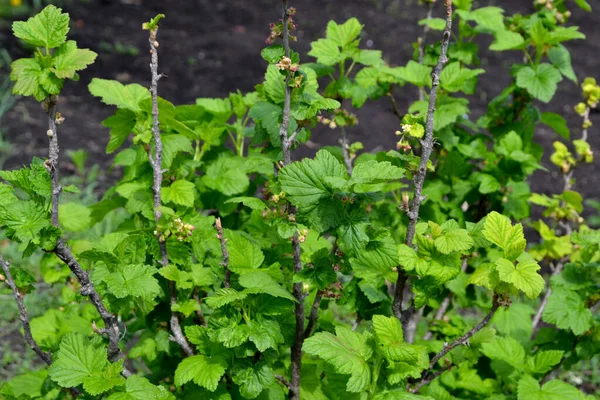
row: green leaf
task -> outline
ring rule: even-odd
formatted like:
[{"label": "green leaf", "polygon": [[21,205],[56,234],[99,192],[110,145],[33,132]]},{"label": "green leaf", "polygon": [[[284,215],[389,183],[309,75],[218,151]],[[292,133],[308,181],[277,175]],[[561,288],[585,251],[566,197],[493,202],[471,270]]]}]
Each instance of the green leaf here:
[{"label": "green leaf", "polygon": [[515,287],[525,293],[529,298],[533,299],[537,297],[545,287],[545,281],[537,271],[541,268],[535,261],[531,261],[519,262],[515,268],[512,262],[504,258],[500,258],[495,261],[497,271],[501,280],[505,282],[513,284]]},{"label": "green leaf", "polygon": [[239,385],[240,394],[247,399],[252,399],[258,396],[267,388],[275,383],[274,372],[265,362],[260,362],[250,367],[244,367],[234,368],[232,372],[234,384],[235,383]]},{"label": "green leaf", "polygon": [[233,272],[241,275],[258,269],[264,261],[265,257],[259,246],[252,242],[243,235],[238,232],[226,230],[224,235],[227,239],[227,244],[226,244],[229,254],[229,263],[228,268]]},{"label": "green leaf", "polygon": [[87,207],[79,203],[68,202],[70,203],[59,204],[59,221],[61,226],[66,230],[72,232],[80,232],[86,229],[91,224],[91,210]]},{"label": "green leaf", "polygon": [[557,380],[553,380],[548,382],[541,387],[537,381],[532,376],[525,375],[520,380],[518,384],[518,400],[581,400],[581,392],[572,386],[564,382]]},{"label": "green leaf", "polygon": [[502,187],[501,185],[494,176],[487,174],[481,174],[478,179],[480,183],[479,190],[480,193],[485,194],[493,193],[499,191]]},{"label": "green leaf", "polygon": [[483,234],[486,239],[502,248],[505,252],[504,256],[510,260],[513,261],[523,252],[526,246],[526,242],[523,233],[523,229],[521,224],[518,224],[513,227],[508,218],[494,211],[486,217],[484,225]]},{"label": "green leaf", "polygon": [[206,173],[202,178],[202,182],[208,187],[218,191],[228,196],[236,195],[246,191],[250,183],[248,176],[241,168],[243,162],[240,158],[222,155],[207,166]]},{"label": "green leaf", "polygon": [[109,154],[121,147],[134,128],[136,123],[136,117],[134,113],[127,109],[118,109],[114,115],[106,119],[101,123],[105,127],[110,128],[110,138],[106,148],[106,153]]},{"label": "green leaf", "polygon": [[331,153],[326,150],[319,150],[314,159],[304,159],[301,161],[292,163],[281,170],[279,174],[279,180],[283,189],[286,193],[286,197],[296,206],[305,210],[309,211],[317,207],[320,201],[332,197],[334,192],[329,184],[326,183],[325,177],[331,177],[347,179],[347,174],[346,169]]},{"label": "green leaf", "polygon": [[354,41],[361,32],[363,27],[360,23],[356,18],[350,18],[344,23],[340,25],[333,20],[328,22],[327,26],[326,35],[327,39],[332,40],[338,47],[343,47],[350,43]]},{"label": "green leaf", "polygon": [[439,18],[425,18],[427,19],[422,19],[418,21],[418,25],[422,26],[426,26],[433,30],[442,31],[445,29],[446,23],[445,19]]},{"label": "green leaf", "polygon": [[356,183],[377,183],[392,180],[400,180],[404,175],[404,169],[397,167],[386,161],[380,162],[372,160],[371,160],[357,164],[353,169],[351,182]]},{"label": "green leaf", "polygon": [[[93,344],[82,334],[74,333],[68,333],[63,338],[53,363],[49,369],[49,376],[62,387],[74,387],[83,384],[85,390],[91,394],[96,395],[108,390],[117,385],[123,384],[124,380],[120,375],[120,369],[115,377],[115,367],[111,367],[106,358],[106,351],[104,347]],[[122,369],[122,363],[112,364]]]},{"label": "green leaf", "polygon": [[132,375],[125,381],[125,392],[118,392],[110,395],[107,400],[145,400],[149,399],[160,400],[170,400],[174,399],[173,395],[167,391],[164,387],[153,385],[145,378],[136,375]]},{"label": "green leaf", "polygon": [[240,196],[242,197],[235,197],[225,201],[225,204],[233,203],[236,204],[242,203],[244,206],[248,207],[253,210],[259,210],[261,211],[267,208],[267,207],[264,201],[258,198],[254,197]]},{"label": "green leaf", "polygon": [[320,39],[311,43],[311,49],[307,54],[317,59],[317,63],[322,64],[326,66],[331,66],[336,64],[344,59],[344,57],[341,53],[336,41],[329,39]]},{"label": "green leaf", "polygon": [[483,69],[476,69],[472,70],[467,68],[461,67],[460,62],[456,61],[449,64],[443,69],[440,78],[440,85],[449,92],[465,91],[465,84],[472,79],[485,72]]},{"label": "green leaf", "polygon": [[565,119],[559,114],[551,112],[545,112],[541,114],[540,121],[551,128],[562,137],[567,140],[571,139],[570,138],[570,132]]},{"label": "green leaf", "polygon": [[191,182],[182,179],[174,181],[169,187],[163,187],[161,191],[161,200],[165,203],[172,202],[176,204],[181,205],[188,207],[193,207],[195,199],[196,194],[196,190],[195,185]]},{"label": "green leaf", "polygon": [[143,111],[139,103],[150,98],[150,93],[148,89],[138,84],[132,84],[124,85],[117,81],[94,78],[88,86],[90,93],[96,97],[100,97],[105,104],[114,105],[121,109],[127,109],[136,113]]},{"label": "green leaf", "polygon": [[12,89],[12,93],[27,96],[34,96],[39,101],[45,100],[43,99],[47,97],[47,92],[40,86],[42,78],[44,74],[42,67],[36,59],[24,58],[14,61],[11,65],[11,69],[10,80],[16,82]]},{"label": "green leaf", "polygon": [[104,278],[110,291],[118,298],[123,298],[128,296],[139,297],[143,297],[150,300],[159,294],[161,290],[157,280],[153,276],[157,271],[154,267],[146,265],[136,264],[132,265],[118,266],[117,271],[109,274]]},{"label": "green leaf", "polygon": [[372,355],[372,351],[370,347],[366,342],[365,334],[361,335],[344,327],[336,327],[336,335],[326,332],[320,332],[305,340],[302,349],[308,354],[322,358],[325,362],[332,364],[338,374],[351,375],[346,386],[347,391],[357,393],[364,392],[368,386],[371,380],[371,371],[368,362]]},{"label": "green leaf", "polygon": [[225,305],[235,301],[242,300],[247,297],[247,293],[243,292],[239,292],[232,288],[221,288],[205,299],[207,305],[212,308],[219,308]]},{"label": "green leaf", "polygon": [[444,254],[448,254],[452,252],[458,251],[463,252],[470,249],[474,243],[467,230],[463,229],[456,229],[449,231],[445,232],[434,240],[435,246],[437,250]]},{"label": "green leaf", "polygon": [[551,370],[553,366],[557,365],[561,360],[563,356],[564,352],[557,350],[540,350],[532,357],[528,357],[526,367],[527,372],[531,374],[544,374]]},{"label": "green leaf", "polygon": [[285,77],[280,72],[278,68],[274,65],[269,65],[266,72],[265,76],[265,80],[264,87],[267,94],[272,101],[276,104],[280,104],[284,102],[285,96]]},{"label": "green leaf", "polygon": [[571,61],[571,57],[569,52],[563,45],[559,45],[548,50],[548,56],[553,65],[560,71],[562,75],[574,82],[577,83],[577,78],[572,66]]},{"label": "green leaf", "polygon": [[516,78],[516,82],[517,86],[524,88],[534,97],[545,103],[548,103],[554,95],[557,89],[557,85],[562,79],[559,71],[553,66],[547,63],[542,63],[534,69],[529,66],[522,67],[517,73]]},{"label": "green leaf", "polygon": [[252,320],[248,322],[249,334],[248,339],[252,341],[260,352],[265,352],[268,348],[277,349],[278,345],[284,342],[284,338],[281,332],[280,326],[276,321],[270,320]]},{"label": "green leaf", "polygon": [[163,151],[162,166],[166,169],[170,168],[175,157],[178,153],[183,152],[191,153],[193,149],[191,141],[189,138],[181,134],[171,134],[167,135],[162,135]]},{"label": "green leaf", "polygon": [[419,87],[423,87],[426,86],[431,87],[431,76],[432,68],[428,66],[424,65],[412,60],[410,60],[405,67],[400,67],[394,68],[392,72],[395,77]]},{"label": "green leaf", "polygon": [[182,302],[178,302],[171,305],[171,310],[174,312],[178,312],[182,314],[186,317],[190,316],[193,312],[200,309],[200,304],[196,300],[192,299],[187,300]]},{"label": "green leaf", "polygon": [[515,339],[511,337],[501,337],[497,336],[494,341],[482,344],[481,349],[482,353],[492,360],[501,360],[520,370],[524,369],[525,357],[525,351],[520,343]]},{"label": "green leaf", "polygon": [[390,361],[414,364],[418,362],[420,354],[424,352],[425,348],[421,346],[412,345],[404,342],[402,328],[400,321],[394,317],[388,317],[380,315],[373,315],[373,328],[378,345],[378,349],[381,351],[385,358]]},{"label": "green leaf", "polygon": [[282,45],[276,44],[277,45],[272,45],[261,50],[261,57],[265,60],[271,64],[274,64],[280,61],[283,56],[285,56],[285,49]]},{"label": "green leaf", "polygon": [[194,355],[183,360],[179,364],[175,372],[175,384],[179,386],[191,381],[211,391],[215,391],[227,367],[227,363],[221,357],[211,357],[204,355]]},{"label": "green leaf", "polygon": [[544,321],[550,323],[555,324],[558,328],[570,330],[576,335],[581,335],[590,329],[592,326],[593,317],[590,309],[586,307],[585,303],[579,294],[575,292],[554,288],[548,300],[548,302],[542,316]]},{"label": "green leaf", "polygon": [[25,22],[21,21],[14,22],[12,27],[14,35],[31,45],[51,49],[58,47],[66,41],[66,35],[69,30],[69,14],[62,13],[62,9],[49,4],[39,13]]},{"label": "green leaf", "polygon": [[78,49],[75,41],[68,41],[57,49],[53,59],[54,68],[52,70],[58,78],[73,78],[76,72],[84,69],[89,65],[93,63],[97,56],[96,53],[87,49]]},{"label": "green leaf", "polygon": [[591,6],[587,2],[586,0],[574,0],[577,5],[582,9],[588,12],[591,12],[592,10]]},{"label": "green leaf", "polygon": [[296,302],[296,300],[294,296],[280,285],[269,275],[265,272],[259,271],[254,272],[249,272],[239,277],[239,284],[245,288],[246,288],[245,292],[254,294],[258,294],[262,293],[271,295],[271,296],[284,298]]},{"label": "green leaf", "polygon": [[518,33],[506,30],[496,31],[494,35],[495,41],[489,46],[490,50],[499,51],[511,50],[521,48],[525,41],[523,37]]},{"label": "green leaf", "polygon": [[6,227],[7,235],[11,238],[15,238],[21,242],[27,242],[32,240],[36,243],[39,239],[39,234],[42,229],[50,226],[50,224],[47,213],[36,205],[33,201],[20,201],[15,203],[10,204],[4,209],[0,208],[0,223]]}]

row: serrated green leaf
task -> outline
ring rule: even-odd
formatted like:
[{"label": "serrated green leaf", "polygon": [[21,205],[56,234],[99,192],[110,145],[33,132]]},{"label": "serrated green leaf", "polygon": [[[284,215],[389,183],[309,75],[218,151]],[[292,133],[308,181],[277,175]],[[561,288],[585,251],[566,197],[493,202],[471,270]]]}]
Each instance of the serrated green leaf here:
[{"label": "serrated green leaf", "polygon": [[247,297],[247,293],[238,291],[232,288],[221,288],[205,299],[207,305],[212,308],[219,308],[234,301],[241,300]]},{"label": "serrated green leaf", "polygon": [[132,84],[124,85],[117,81],[95,78],[94,77],[88,87],[90,93],[96,97],[100,97],[105,104],[114,105],[121,109],[127,109],[135,113],[143,111],[139,103],[150,98],[150,93],[148,89],[138,84]]},{"label": "serrated green leaf", "polygon": [[176,204],[181,205],[188,207],[193,207],[196,194],[196,190],[195,185],[191,182],[184,180],[180,179],[175,181],[168,187],[163,187],[161,191],[161,200],[165,203],[172,202]]},{"label": "serrated green leaf", "polygon": [[183,360],[179,364],[175,372],[175,384],[179,386],[191,381],[211,391],[215,391],[227,367],[227,363],[220,357],[211,357],[203,355],[194,355]]},{"label": "serrated green leaf", "polygon": [[435,246],[437,250],[444,254],[449,254],[456,251],[464,252],[472,247],[474,243],[467,230],[463,229],[456,229],[449,231],[445,232],[434,240]]},{"label": "serrated green leaf", "polygon": [[484,343],[481,345],[482,353],[492,360],[501,360],[520,370],[524,369],[525,357],[525,351],[520,343],[515,339],[511,337],[496,337],[494,341],[488,343]]},{"label": "serrated green leaf", "polygon": [[249,197],[244,196],[240,197],[235,197],[225,201],[225,204],[233,203],[236,204],[241,203],[245,206],[253,210],[259,210],[261,211],[267,208],[267,207],[263,200],[255,197]]},{"label": "serrated green leaf", "polygon": [[191,141],[189,138],[181,134],[172,134],[168,135],[162,135],[163,151],[162,166],[167,169],[171,167],[173,161],[178,153],[182,152],[191,153],[193,149]]},{"label": "serrated green leaf", "polygon": [[450,92],[465,91],[465,83],[470,80],[485,72],[483,69],[474,69],[472,70],[467,68],[461,67],[460,62],[456,61],[445,66],[440,76],[440,85],[446,90]]},{"label": "serrated green leaf", "polygon": [[272,101],[276,104],[280,104],[284,102],[285,96],[285,77],[280,72],[278,68],[274,65],[269,65],[266,72],[265,76],[265,80],[264,87],[267,94]]},{"label": "serrated green leaf", "polygon": [[226,230],[224,235],[227,239],[227,244],[226,244],[229,254],[229,261],[228,268],[233,272],[241,275],[258,269],[262,264],[265,257],[259,246],[249,240],[248,238],[237,232]]},{"label": "serrated green leaf", "polygon": [[418,25],[422,26],[426,26],[433,30],[442,31],[444,30],[446,25],[446,21],[444,19],[440,18],[425,18],[427,19],[422,19],[418,21]]},{"label": "serrated green leaf", "polygon": [[137,264],[137,265],[118,266],[116,272],[111,273],[104,278],[110,291],[118,298],[123,298],[128,296],[139,297],[143,297],[151,300],[160,293],[160,287],[157,280],[153,276],[157,271],[154,267],[146,265]]},{"label": "serrated green leaf", "polygon": [[186,317],[190,316],[193,312],[200,309],[200,304],[196,300],[192,299],[187,300],[182,302],[178,302],[171,305],[171,311],[178,312],[182,314]]},{"label": "serrated green leaf", "polygon": [[363,27],[360,23],[356,18],[351,18],[342,24],[338,24],[334,21],[329,21],[327,25],[326,35],[328,39],[333,41],[338,47],[343,47],[350,43],[354,41],[360,33]]},{"label": "serrated green leaf", "polygon": [[90,377],[99,371],[103,371],[108,363],[106,356],[106,351],[102,347],[91,344],[84,335],[76,333],[68,333],[63,338],[53,363],[49,369],[49,374],[52,379],[62,387],[75,387],[83,383],[85,379]]},{"label": "serrated green leaf", "polygon": [[118,392],[110,395],[107,400],[145,400],[149,399],[160,400],[173,400],[174,396],[163,387],[153,385],[145,378],[135,375],[128,377],[125,383],[125,392]]},{"label": "serrated green leaf", "polygon": [[0,208],[0,224],[6,228],[7,235],[11,238],[15,238],[21,242],[27,242],[33,240],[39,239],[39,232],[50,225],[48,214],[32,201],[20,201],[8,205],[4,208]]},{"label": "serrated green leaf", "polygon": [[566,140],[570,140],[570,132],[565,119],[560,115],[555,113],[549,112],[545,112],[541,114],[540,121],[544,124],[550,127],[557,133]]},{"label": "serrated green leaf", "polygon": [[393,75],[398,78],[419,87],[424,87],[426,86],[431,87],[431,76],[432,68],[428,66],[420,64],[412,60],[410,60],[405,67],[398,67],[393,69]]},{"label": "serrated green leaf", "polygon": [[388,317],[380,315],[373,315],[373,328],[378,345],[378,348],[389,361],[413,364],[417,363],[421,354],[425,351],[425,347],[408,344],[404,342],[402,328],[399,320],[394,317]]},{"label": "serrated green leaf", "polygon": [[563,45],[559,45],[548,50],[548,57],[554,66],[560,71],[562,75],[574,82],[577,83],[577,78],[572,66],[571,61],[571,57],[569,52]]},{"label": "serrated green leaf", "polygon": [[69,30],[69,15],[66,13],[62,13],[62,9],[58,8],[53,5],[48,5],[39,13],[25,22],[21,21],[14,22],[12,27],[14,35],[31,45],[51,49],[58,47],[66,41],[66,35]]},{"label": "serrated green leaf", "polygon": [[347,383],[346,388],[349,392],[359,393],[365,391],[371,379],[371,373],[368,361],[372,355],[372,350],[367,344],[364,336],[351,331],[347,328],[343,327],[336,327],[336,335],[326,332],[320,332],[305,340],[303,346],[303,351],[311,355],[319,357],[333,366],[338,373],[346,375],[351,375]]},{"label": "serrated green leaf", "polygon": [[252,341],[260,352],[264,352],[267,348],[277,349],[278,345],[284,342],[284,339],[281,332],[280,326],[275,320],[252,320],[248,322],[249,333],[248,337],[250,341]]},{"label": "serrated green leaf", "polygon": [[265,48],[261,50],[261,57],[265,60],[271,64],[274,64],[280,61],[285,54],[285,48],[279,44],[275,44],[277,45],[272,45]]},{"label": "serrated green leaf", "polygon": [[502,248],[504,251],[504,256],[510,260],[513,261],[525,250],[526,244],[521,223],[512,227],[509,218],[493,211],[486,217],[484,225],[483,234],[486,239]]},{"label": "serrated green leaf", "polygon": [[523,37],[518,33],[506,30],[501,30],[494,33],[495,41],[489,46],[490,50],[499,51],[518,49],[523,45],[525,41]]},{"label": "serrated green leaf", "polygon": [[537,381],[532,376],[525,375],[520,380],[518,384],[518,400],[581,400],[581,394],[579,390],[564,382],[557,380],[553,380],[548,382],[541,387]]},{"label": "serrated green leaf", "polygon": [[545,103],[548,103],[554,95],[557,89],[557,85],[562,79],[559,71],[553,65],[546,63],[542,63],[534,69],[528,66],[522,67],[518,72],[516,76],[516,82],[517,86],[524,88],[534,97]]},{"label": "serrated green leaf", "polygon": [[537,271],[541,268],[535,261],[531,261],[519,262],[515,268],[513,262],[503,258],[495,260],[496,269],[502,281],[513,284],[518,289],[525,293],[529,298],[533,299],[537,297],[545,287],[545,281]]},{"label": "serrated green leaf", "polygon": [[16,81],[12,89],[12,93],[27,96],[34,96],[37,101],[43,101],[47,96],[47,92],[41,85],[45,75],[45,73],[38,61],[35,59],[28,58],[28,59],[23,58],[13,62],[11,65],[10,81]]},{"label": "serrated green leaf", "polygon": [[228,196],[236,195],[246,191],[250,183],[248,176],[241,168],[243,162],[240,158],[223,155],[216,160],[209,164],[206,170],[206,174],[202,178],[203,183],[210,188],[218,191]]},{"label": "serrated green leaf", "polygon": [[531,374],[544,374],[551,370],[553,366],[557,365],[561,360],[563,356],[564,352],[557,350],[540,350],[532,357],[528,357],[526,367],[527,372]]},{"label": "serrated green leaf", "polygon": [[245,288],[245,292],[255,294],[263,293],[271,295],[271,296],[284,298],[295,302],[297,301],[294,296],[280,285],[269,275],[265,272],[259,271],[249,272],[239,277],[239,284]]},{"label": "serrated green leaf", "polygon": [[387,161],[379,162],[374,160],[370,160],[358,164],[353,168],[351,182],[358,183],[376,183],[401,179],[404,175],[404,169],[397,167]]},{"label": "serrated green leaf", "polygon": [[104,127],[110,128],[110,138],[106,148],[106,153],[109,154],[120,148],[134,128],[136,121],[135,113],[127,109],[118,109],[115,114],[101,122]]},{"label": "serrated green leaf", "polygon": [[555,324],[558,328],[571,330],[576,335],[580,335],[591,328],[593,318],[591,310],[585,306],[585,304],[580,295],[575,292],[557,289],[555,289],[551,294],[542,316],[544,321],[550,323]]},{"label": "serrated green leaf", "polygon": [[253,399],[257,397],[266,389],[275,383],[274,372],[265,362],[260,362],[250,367],[241,367],[235,368],[232,372],[234,382],[239,385],[240,394],[247,399]]},{"label": "serrated green leaf", "polygon": [[96,53],[88,49],[78,49],[76,42],[71,40],[61,45],[57,50],[54,56],[53,61],[54,68],[52,70],[58,78],[73,78],[76,72],[84,69],[89,65],[93,63],[97,56]]}]

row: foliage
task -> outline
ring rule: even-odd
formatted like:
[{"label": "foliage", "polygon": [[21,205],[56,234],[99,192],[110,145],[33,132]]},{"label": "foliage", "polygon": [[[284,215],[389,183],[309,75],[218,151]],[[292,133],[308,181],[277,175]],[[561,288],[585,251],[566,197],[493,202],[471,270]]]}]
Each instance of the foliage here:
[{"label": "foliage", "polygon": [[[454,29],[444,70],[436,71],[443,44],[416,44],[414,58],[403,66],[389,66],[380,51],[361,49],[362,24],[355,18],[327,24],[326,35],[311,44],[309,64],[289,47],[296,9],[286,9],[283,20],[273,24],[261,56],[267,63],[264,79],[251,93],[232,92],[227,98],[201,98],[191,105],[175,105],[157,95],[157,75],[150,87],[96,78],[88,85],[91,94],[115,111],[102,124],[110,130],[106,153],[115,153],[113,165],[123,167],[122,177],[93,206],[63,200],[58,208],[58,223],[52,220],[57,189],[53,162],[35,158],[29,167],[0,173],[0,227],[26,257],[43,253],[39,274],[49,284],[63,285],[59,305],[30,320],[33,341],[54,356],[51,366],[19,375],[0,386],[3,398],[68,398],[81,391],[88,397],[112,399],[243,398],[364,399],[586,399],[580,388],[561,380],[561,370],[575,370],[600,352],[600,326],[592,311],[599,301],[600,233],[584,223],[582,196],[574,190],[573,170],[592,162],[594,156],[587,141],[590,110],[598,105],[600,89],[592,78],[582,81],[583,102],[575,107],[583,119],[581,138],[574,141],[562,115],[539,111],[539,104],[551,101],[563,76],[577,83],[564,42],[585,38],[576,27],[568,26],[566,4],[547,2],[531,15],[505,16],[501,7],[472,8],[472,1],[455,1]],[[34,97],[50,110],[66,79],[77,80],[77,72],[93,62],[96,54],[67,39],[69,16],[51,5],[32,18],[12,25],[15,36],[37,48],[34,57],[12,63],[13,93]],[[363,146],[345,141],[344,130],[358,123],[352,109],[383,97],[392,97],[396,87],[416,87],[422,97],[399,115],[397,150],[357,154]],[[511,68],[512,81],[476,122],[468,120],[469,100],[482,74],[475,37],[491,34],[493,51],[515,51],[526,61]],[[537,124],[547,124],[561,136],[550,159],[564,177],[564,190],[554,195],[532,194],[527,179],[542,166],[543,149],[533,139]],[[318,122],[342,132],[342,147],[321,148],[314,157],[286,163],[289,151],[307,142]],[[35,293],[34,278],[16,262],[8,270],[21,294]],[[393,314],[392,305],[400,296],[392,289],[400,274],[409,280],[402,319]],[[525,240],[532,204],[543,208],[544,219],[531,224],[542,239],[537,243]],[[404,243],[414,202],[421,205],[413,238]],[[158,16],[146,23],[152,52],[157,51]],[[422,200],[406,187],[427,173]],[[436,32],[448,29],[445,20],[430,18],[421,23]],[[422,157],[429,131],[437,143],[429,160]],[[119,212],[119,223],[99,230],[101,221]],[[111,358],[115,328],[123,357]],[[60,115],[49,115],[51,144]],[[300,387],[295,389],[293,372],[302,360]],[[85,156],[74,152],[71,157],[82,173]],[[73,263],[79,263],[92,283],[83,282]],[[295,318],[305,308],[306,329]],[[78,192],[74,185],[62,187],[64,192]],[[438,99],[430,108],[428,91]],[[548,286],[541,272],[551,271]]]}]

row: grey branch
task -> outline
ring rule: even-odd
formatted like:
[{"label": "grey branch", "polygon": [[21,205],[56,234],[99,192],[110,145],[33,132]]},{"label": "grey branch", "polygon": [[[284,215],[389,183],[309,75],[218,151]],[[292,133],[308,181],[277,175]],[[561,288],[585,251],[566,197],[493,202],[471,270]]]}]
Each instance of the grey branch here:
[{"label": "grey branch", "polygon": [[224,280],[224,287],[229,289],[230,285],[230,280],[231,272],[228,267],[229,263],[229,253],[226,244],[227,239],[225,238],[220,218],[216,218],[215,223],[215,228],[217,231],[217,236],[220,242],[223,258],[222,266],[224,267],[224,271],[225,275]]},{"label": "grey branch", "polygon": [[[305,335],[304,322],[305,315],[304,308],[304,296],[302,283],[294,283],[293,288],[293,294],[297,301],[295,308],[295,320],[296,322],[294,342],[291,351],[291,381],[289,386],[290,392],[289,398],[293,400],[300,400],[300,381],[302,354],[302,347]],[[288,139],[288,131],[290,119],[291,90],[288,84],[291,74],[289,72],[285,79],[285,94],[282,121],[280,128],[280,136],[283,155],[283,166],[291,164],[291,155],[290,151],[294,135]],[[283,43],[286,57],[290,58],[289,31],[288,24],[289,20],[288,7],[288,0],[282,0],[282,9]],[[292,237],[294,273],[299,273],[302,269],[301,252],[298,231]],[[295,215],[296,211],[295,207],[288,205],[288,214]]]},{"label": "grey branch", "polygon": [[[451,35],[452,23],[452,0],[445,0],[446,10],[446,26],[443,35],[440,54],[437,64],[432,73],[432,86],[429,96],[429,101],[426,119],[425,136],[423,144],[420,162],[418,169],[414,176],[413,183],[414,195],[408,211],[409,222],[406,235],[406,245],[412,247],[416,225],[418,221],[420,205],[424,198],[422,194],[424,181],[425,181],[428,161],[433,150],[434,142],[433,130],[434,122],[434,112],[436,107],[437,91],[440,81],[440,75],[443,67],[448,60],[446,55]],[[402,311],[402,305],[404,298],[404,291],[408,276],[402,268],[399,268],[398,276],[392,308],[395,316],[402,322],[404,329],[406,326],[415,307]]]},{"label": "grey branch", "polygon": [[409,390],[412,394],[417,393],[420,389],[422,387],[428,384],[447,371],[454,367],[455,364],[451,363],[450,363],[445,366],[439,370],[434,373],[429,373],[415,385],[415,387]]},{"label": "grey branch", "polygon": [[[77,277],[81,285],[80,294],[88,297],[100,315],[105,325],[104,333],[106,333],[109,339],[109,343],[107,351],[107,357],[109,361],[115,362],[121,358],[122,353],[118,345],[121,335],[117,319],[113,314],[109,312],[95,288],[89,277],[88,273],[82,268],[62,238],[59,238],[53,251],[61,261],[65,263],[73,274]],[[49,157],[46,162],[46,166],[51,176],[52,188],[51,223],[58,228],[58,207],[61,190],[59,182],[59,150],[56,123],[56,98],[52,96],[46,99],[46,107],[48,114],[48,128],[47,135],[49,139]],[[122,372],[124,376],[129,376],[130,373],[125,367]]]},{"label": "grey branch", "polygon": [[6,282],[12,291],[19,310],[19,319],[21,320],[23,327],[25,339],[29,346],[47,365],[51,365],[52,359],[50,352],[47,353],[42,351],[32,335],[30,324],[26,309],[23,302],[23,297],[16,286],[16,285],[10,271],[9,264],[0,256],[0,264],[4,272]]},{"label": "grey branch", "polygon": [[[163,146],[160,134],[158,100],[158,82],[162,76],[158,72],[158,48],[157,35],[158,27],[149,31],[149,41],[151,56],[150,71],[151,69],[151,85],[150,89],[152,101],[152,130],[155,147],[154,157],[149,151],[149,158],[153,169],[154,215],[157,226],[162,215],[160,210],[161,204],[161,189],[163,176],[162,161]],[[170,325],[173,337],[188,357],[195,354],[183,333],[180,325],[179,318],[176,312],[171,312]],[[159,246],[161,254],[161,264],[164,268],[168,263],[168,257],[166,243],[159,239]],[[175,282],[169,280],[168,285],[171,306],[177,302],[177,296]]]},{"label": "grey branch", "polygon": [[495,294],[491,309],[481,322],[480,322],[462,336],[451,343],[444,346],[444,348],[437,354],[433,358],[430,363],[429,367],[430,371],[436,364],[439,360],[456,347],[460,345],[468,345],[470,338],[482,329],[489,324],[490,321],[493,317],[500,306],[500,302],[497,296]]},{"label": "grey branch", "polygon": [[341,136],[340,140],[341,144],[343,157],[346,168],[349,175],[353,174],[352,173],[353,167],[353,161],[349,151],[349,146],[347,137],[345,127],[341,126]]}]

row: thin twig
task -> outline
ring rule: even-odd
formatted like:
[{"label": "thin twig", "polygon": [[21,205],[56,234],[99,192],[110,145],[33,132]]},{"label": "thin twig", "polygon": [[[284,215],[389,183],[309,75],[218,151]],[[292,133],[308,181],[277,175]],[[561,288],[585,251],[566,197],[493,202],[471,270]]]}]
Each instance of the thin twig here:
[{"label": "thin twig", "polygon": [[341,126],[341,136],[340,140],[341,144],[343,157],[346,168],[349,175],[353,174],[352,173],[353,167],[352,159],[349,150],[349,146],[347,137],[345,127]]},{"label": "thin twig", "polygon": [[387,94],[387,95],[390,99],[392,106],[392,110],[395,115],[401,120],[402,120],[403,116],[400,112],[396,101],[394,96],[392,92],[392,87],[390,87],[390,91]]},{"label": "thin twig", "polygon": [[[108,311],[101,298],[89,278],[88,272],[83,269],[63,240],[59,238],[53,251],[59,259],[65,263],[73,274],[77,277],[81,285],[80,294],[88,297],[100,315],[105,325],[103,333],[107,334],[109,339],[109,344],[107,350],[107,357],[110,362],[116,362],[121,358],[122,352],[118,345],[121,338],[121,334],[116,316]],[[48,128],[47,135],[49,139],[49,157],[45,164],[50,174],[52,183],[51,212],[51,221],[54,226],[58,227],[58,207],[61,190],[59,182],[59,151],[56,120],[56,98],[52,96],[46,99],[45,105],[48,115]],[[129,376],[131,373],[124,367],[122,375]]]},{"label": "thin twig", "polygon": [[19,310],[19,318],[21,321],[23,326],[25,339],[31,349],[48,365],[52,365],[52,357],[50,352],[47,353],[42,351],[32,335],[30,324],[27,312],[23,302],[23,297],[16,285],[10,271],[9,264],[0,256],[0,264],[4,272],[6,282],[12,291]]},{"label": "thin twig", "polygon": [[[160,210],[161,204],[161,189],[163,177],[162,160],[163,146],[160,134],[158,100],[158,82],[162,76],[158,72],[158,49],[157,35],[158,27],[149,30],[149,41],[151,56],[150,71],[151,69],[151,85],[150,89],[152,101],[152,130],[155,147],[155,152],[152,158],[148,152],[153,171],[154,213],[156,225],[158,225],[162,215]],[[189,343],[183,334],[177,313],[172,311],[170,321],[170,326],[174,338],[187,356],[192,356],[194,353]],[[168,264],[168,255],[165,241],[158,239],[161,256],[160,262],[163,268]],[[169,280],[168,284],[171,307],[177,302],[177,296],[175,282]]]},{"label": "thin twig", "polygon": [[[434,140],[433,132],[434,114],[436,106],[437,90],[439,84],[441,71],[444,65],[448,60],[446,55],[451,34],[452,22],[452,0],[445,0],[446,10],[446,26],[443,35],[440,54],[437,64],[432,74],[432,88],[429,95],[429,102],[426,120],[425,138],[423,142],[422,150],[419,167],[414,176],[413,182],[414,194],[408,213],[409,221],[406,236],[405,244],[412,248],[415,232],[415,228],[418,221],[420,204],[424,199],[422,192],[427,170],[427,164],[433,150]],[[394,299],[392,307],[394,314],[402,323],[404,328],[405,327],[414,309],[402,310],[402,305],[404,298],[404,291],[408,276],[403,268],[399,268]]]},{"label": "thin twig", "polygon": [[[201,308],[200,308],[196,310],[196,314],[198,319],[199,324],[203,326],[207,326],[207,322]],[[202,301],[199,296],[200,287],[196,287],[193,292],[192,298],[201,306]]]},{"label": "thin twig", "polygon": [[229,253],[226,244],[227,240],[224,235],[220,217],[215,219],[215,228],[217,231],[217,238],[219,239],[221,247],[223,258],[223,262],[220,264],[223,266],[225,275],[224,278],[224,287],[229,289],[230,285],[230,280],[231,272],[228,267],[229,263]]},{"label": "thin twig", "polygon": [[451,343],[444,346],[444,348],[437,354],[433,358],[430,363],[429,367],[430,371],[436,364],[439,360],[456,347],[460,345],[468,345],[470,338],[482,329],[489,324],[490,321],[493,317],[500,306],[501,305],[497,295],[495,295],[491,309],[481,322],[480,322],[462,336]]},{"label": "thin twig", "polygon": [[447,371],[454,367],[456,365],[453,363],[449,363],[441,369],[432,374],[433,373],[428,373],[424,378],[420,380],[414,388],[410,389],[410,393],[417,393],[420,389],[422,387],[428,384]]},{"label": "thin twig", "polygon": [[[291,351],[291,366],[290,399],[295,400],[300,400],[300,389],[302,350],[305,335],[304,322],[305,317],[303,285],[300,281],[293,284],[293,294],[297,301],[295,308],[295,320],[296,324],[294,342]],[[291,164],[291,155],[290,150],[292,142],[288,136],[288,130],[290,119],[291,89],[288,84],[291,74],[289,71],[285,79],[285,94],[282,118],[282,123],[280,129],[280,136],[283,155],[283,166]],[[288,21],[289,23],[288,4],[288,0],[282,0],[282,9],[283,43],[286,57],[290,58],[289,32]],[[297,231],[292,238],[294,274],[299,273],[302,269],[300,241]],[[295,207],[288,205],[288,215],[295,215],[296,211]]]},{"label": "thin twig", "polygon": [[290,382],[283,376],[278,374],[275,374],[275,379],[282,385],[286,387],[291,391],[292,390],[292,386]]},{"label": "thin twig", "polygon": [[304,339],[308,338],[313,332],[315,328],[318,317],[318,313],[322,297],[321,292],[319,291],[315,294],[315,298],[312,306],[310,315],[309,316],[309,320],[304,333]]}]

